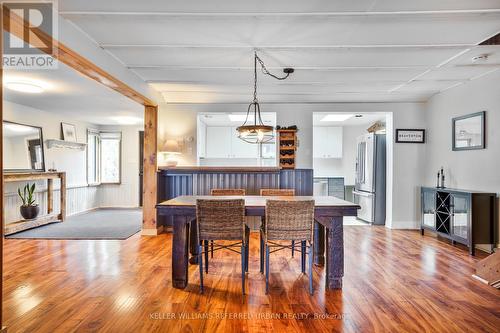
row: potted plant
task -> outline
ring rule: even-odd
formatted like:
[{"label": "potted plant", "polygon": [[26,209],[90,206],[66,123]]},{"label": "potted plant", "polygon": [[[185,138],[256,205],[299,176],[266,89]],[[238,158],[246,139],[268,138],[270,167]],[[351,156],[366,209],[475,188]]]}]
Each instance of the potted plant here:
[{"label": "potted plant", "polygon": [[19,187],[18,190],[18,194],[21,199],[23,204],[20,208],[20,212],[23,218],[27,220],[35,219],[38,215],[40,210],[39,205],[35,203],[34,193],[36,186],[34,182],[31,186],[29,183],[24,186],[23,193]]}]

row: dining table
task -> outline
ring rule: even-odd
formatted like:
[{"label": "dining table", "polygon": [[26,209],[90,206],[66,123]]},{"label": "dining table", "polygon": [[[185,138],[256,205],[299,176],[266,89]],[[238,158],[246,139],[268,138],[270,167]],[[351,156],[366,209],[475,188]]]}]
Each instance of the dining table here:
[{"label": "dining table", "polygon": [[321,266],[325,265],[325,252],[326,254],[326,284],[325,289],[341,289],[344,272],[344,251],[343,216],[356,216],[360,205],[330,196],[295,196],[291,197],[279,196],[256,196],[252,195],[240,196],[213,196],[183,195],[160,203],[156,205],[158,216],[173,216],[172,263],[172,284],[174,288],[183,289],[188,285],[188,265],[197,263],[198,253],[196,218],[196,203],[198,199],[214,200],[245,199],[245,215],[265,217],[266,201],[270,199],[294,201],[303,200],[314,200],[315,204],[314,224],[314,261],[316,265]]}]

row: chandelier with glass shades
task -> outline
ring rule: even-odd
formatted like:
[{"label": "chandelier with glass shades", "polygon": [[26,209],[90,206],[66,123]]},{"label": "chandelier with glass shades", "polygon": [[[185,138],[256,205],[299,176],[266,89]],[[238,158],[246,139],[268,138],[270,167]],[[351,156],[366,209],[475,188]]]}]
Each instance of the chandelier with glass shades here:
[{"label": "chandelier with glass shades", "polygon": [[[269,72],[255,51],[254,56],[254,89],[253,100],[248,107],[245,121],[242,126],[237,127],[238,137],[246,142],[255,144],[268,142],[272,140],[274,136],[274,127],[264,124],[261,117],[260,105],[257,98],[257,62],[260,65],[263,73],[272,77],[278,80],[284,80],[289,77],[290,74],[294,72],[294,68],[284,68],[283,71],[286,75],[282,77],[279,77]],[[251,113],[253,113],[253,125],[252,120]]]}]

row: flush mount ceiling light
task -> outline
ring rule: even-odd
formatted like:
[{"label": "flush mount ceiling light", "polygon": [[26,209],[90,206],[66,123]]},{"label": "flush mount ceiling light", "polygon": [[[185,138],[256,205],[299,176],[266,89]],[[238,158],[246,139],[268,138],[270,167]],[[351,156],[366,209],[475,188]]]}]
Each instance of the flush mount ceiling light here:
[{"label": "flush mount ceiling light", "polygon": [[39,83],[39,82],[23,80],[14,80],[10,81],[10,80],[4,83],[7,89],[14,91],[26,93],[36,94],[43,93],[45,90],[42,84]]},{"label": "flush mount ceiling light", "polygon": [[320,120],[323,122],[340,122],[344,121],[353,117],[355,115],[349,114],[329,114],[327,115]]},{"label": "flush mount ceiling light", "polygon": [[254,90],[253,101],[249,104],[243,125],[237,128],[238,136],[243,141],[256,144],[259,143],[268,142],[273,139],[274,126],[265,125],[261,117],[260,105],[257,98],[257,61],[261,67],[263,73],[272,77],[278,80],[284,80],[289,77],[290,74],[294,72],[294,68],[284,68],[283,71],[286,75],[282,77],[279,77],[269,72],[255,51],[254,56]]}]

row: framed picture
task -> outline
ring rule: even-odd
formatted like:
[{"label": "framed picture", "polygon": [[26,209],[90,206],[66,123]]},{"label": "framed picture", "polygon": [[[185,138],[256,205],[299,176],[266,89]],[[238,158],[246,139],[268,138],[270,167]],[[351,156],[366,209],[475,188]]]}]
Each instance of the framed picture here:
[{"label": "framed picture", "polygon": [[76,128],[75,125],[70,124],[66,123],[61,123],[62,137],[64,141],[77,142],[76,132]]},{"label": "framed picture", "polygon": [[452,119],[452,147],[453,151],[467,150],[484,149],[485,147],[485,111],[475,113],[455,118]]},{"label": "framed picture", "polygon": [[396,143],[421,143],[421,144],[425,143],[425,129],[396,129]]}]

